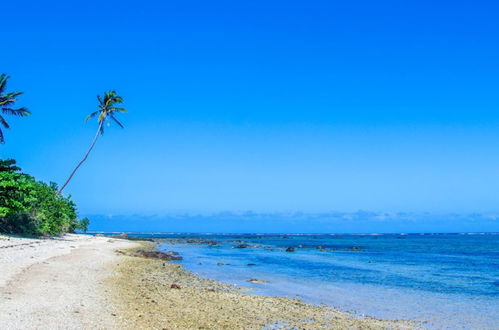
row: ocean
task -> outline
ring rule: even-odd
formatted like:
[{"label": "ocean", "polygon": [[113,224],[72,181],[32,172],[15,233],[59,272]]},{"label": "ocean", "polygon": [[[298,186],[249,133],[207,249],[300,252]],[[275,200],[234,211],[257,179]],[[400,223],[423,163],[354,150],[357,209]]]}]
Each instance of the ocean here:
[{"label": "ocean", "polygon": [[[178,262],[188,270],[202,277],[213,279],[247,289],[252,294],[292,297],[314,304],[323,304],[354,313],[361,317],[370,316],[387,319],[404,319],[422,322],[423,328],[499,329],[499,234],[466,233],[462,234],[373,234],[369,235],[273,234],[150,234],[167,239],[160,244],[160,250],[180,252],[184,259]],[[258,279],[258,283],[247,282],[251,279]]]}]

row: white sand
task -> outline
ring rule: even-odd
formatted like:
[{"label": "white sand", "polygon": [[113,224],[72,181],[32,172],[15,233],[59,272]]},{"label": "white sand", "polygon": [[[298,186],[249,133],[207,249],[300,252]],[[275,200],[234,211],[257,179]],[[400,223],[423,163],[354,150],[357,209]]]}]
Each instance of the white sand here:
[{"label": "white sand", "polygon": [[102,329],[119,328],[113,305],[108,299],[107,287],[104,281],[113,275],[113,266],[120,260],[113,250],[120,248],[133,247],[135,243],[128,241],[81,235],[65,235],[64,237],[53,239],[31,239],[0,236],[0,329]]}]

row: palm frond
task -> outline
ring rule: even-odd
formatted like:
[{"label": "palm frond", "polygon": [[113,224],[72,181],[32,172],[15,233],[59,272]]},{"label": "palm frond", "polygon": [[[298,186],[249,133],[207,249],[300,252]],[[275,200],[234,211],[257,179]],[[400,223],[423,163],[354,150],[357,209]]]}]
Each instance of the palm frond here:
[{"label": "palm frond", "polygon": [[117,95],[116,91],[110,91],[105,93],[104,102],[105,100],[105,107],[108,108],[112,106],[113,104],[118,103],[122,103],[123,101],[121,97]]},{"label": "palm frond", "polygon": [[87,121],[94,117],[98,114],[99,114],[99,111],[95,111],[91,113],[86,117],[85,121]]},{"label": "palm frond", "polygon": [[2,107],[1,109],[3,113],[11,115],[18,116],[22,117],[27,116],[31,114],[28,110],[27,108],[23,107],[16,109]]},{"label": "palm frond", "polygon": [[7,81],[9,78],[10,77],[3,73],[0,76],[0,94],[4,92]]},{"label": "palm frond", "polygon": [[111,114],[110,117],[112,120],[122,128],[124,128],[124,125],[115,118],[113,114]]},{"label": "palm frond", "polygon": [[7,106],[12,104],[16,102],[17,101],[16,97],[24,93],[22,92],[13,92],[5,94],[0,94],[0,106]]},{"label": "palm frond", "polygon": [[120,108],[112,107],[114,108],[110,108],[109,111],[112,112],[118,111],[119,112],[128,112],[128,110],[124,108]]},{"label": "palm frond", "polygon": [[10,127],[6,120],[0,115],[0,124],[7,129],[11,128]]},{"label": "palm frond", "polygon": [[112,98],[113,92],[111,91],[107,92],[105,92],[104,95],[103,99],[104,105],[107,105],[111,98]]},{"label": "palm frond", "polygon": [[13,92],[7,93],[3,95],[2,96],[2,97],[7,98],[16,98],[18,96],[23,94],[23,92],[15,91],[17,92]]},{"label": "palm frond", "polygon": [[16,99],[10,98],[6,98],[0,95],[0,107],[7,106],[9,106],[15,103],[16,101]]},{"label": "palm frond", "polygon": [[120,96],[116,95],[113,99],[113,103],[117,103],[120,104],[124,102],[123,98]]},{"label": "palm frond", "polygon": [[[27,108],[23,107],[15,109],[11,106],[17,101],[17,97],[23,93],[18,91],[6,93],[4,94],[7,82],[10,77],[3,73],[0,76],[0,114],[4,114],[22,117],[27,116],[31,114]],[[4,126],[3,127],[7,129],[11,127],[10,126],[2,115],[0,115],[0,127]],[[0,144],[5,143],[3,131],[0,128]]]}]

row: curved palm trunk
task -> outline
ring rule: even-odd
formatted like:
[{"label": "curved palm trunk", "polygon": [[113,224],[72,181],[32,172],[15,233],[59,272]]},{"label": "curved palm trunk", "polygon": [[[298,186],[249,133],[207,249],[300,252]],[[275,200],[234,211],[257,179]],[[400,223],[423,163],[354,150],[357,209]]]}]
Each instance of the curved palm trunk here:
[{"label": "curved palm trunk", "polygon": [[84,157],[78,164],[72,172],[66,181],[63,185],[58,191],[56,195],[57,197],[61,194],[63,190],[68,184],[76,172],[86,160],[94,147],[96,143],[100,133],[102,126],[103,122],[102,121],[99,125],[98,129],[91,145]]}]

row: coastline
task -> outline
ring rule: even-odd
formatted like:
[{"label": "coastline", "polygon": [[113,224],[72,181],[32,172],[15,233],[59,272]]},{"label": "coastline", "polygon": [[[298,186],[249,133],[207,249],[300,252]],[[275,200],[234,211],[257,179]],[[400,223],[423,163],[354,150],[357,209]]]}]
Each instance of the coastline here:
[{"label": "coastline", "polygon": [[[367,315],[384,320],[412,320],[420,327],[435,329],[449,328],[497,329],[498,320],[497,311],[499,301],[497,275],[497,235],[451,234],[387,234],[383,235],[293,234],[188,234],[155,233],[161,251],[175,250],[186,259],[179,263],[186,269],[201,277],[215,280],[242,288],[251,287],[251,294],[296,298],[313,305],[325,304],[341,311],[349,311],[361,317]],[[250,279],[266,280],[266,284],[250,283]],[[154,234],[142,235],[149,238]]]},{"label": "coastline", "polygon": [[[235,287],[215,281],[201,278],[187,271],[180,265],[157,259],[151,259],[134,256],[137,248],[121,250],[124,259],[115,267],[116,275],[109,284],[113,289],[115,303],[126,321],[125,328],[170,329],[289,329],[295,328],[304,329],[410,329],[415,327],[415,323],[404,321],[387,321],[368,317],[363,318],[325,306],[316,306],[305,303],[297,299],[253,295]],[[141,242],[143,249],[155,250],[155,244],[148,242]]]},{"label": "coastline", "polygon": [[35,328],[68,329],[197,329],[201,328],[218,329],[286,329],[290,328],[311,329],[360,329],[412,329],[415,324],[405,321],[387,321],[370,318],[362,318],[327,307],[310,305],[295,299],[260,296],[244,293],[239,289],[214,281],[197,277],[180,266],[161,259],[147,258],[135,255],[138,249],[156,250],[154,243],[84,235],[67,235],[53,239],[32,239],[0,236],[0,265],[4,270],[0,276],[0,323],[4,329]]}]

